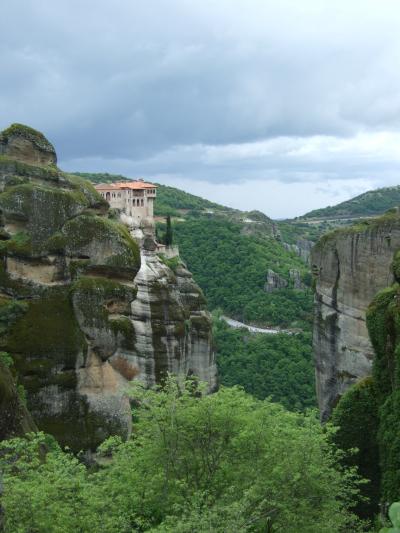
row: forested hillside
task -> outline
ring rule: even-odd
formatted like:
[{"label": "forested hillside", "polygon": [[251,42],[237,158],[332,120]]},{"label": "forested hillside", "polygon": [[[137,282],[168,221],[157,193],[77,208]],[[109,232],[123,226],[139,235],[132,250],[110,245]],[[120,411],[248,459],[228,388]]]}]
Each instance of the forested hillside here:
[{"label": "forested hillside", "polygon": [[217,360],[220,383],[227,386],[240,385],[249,393],[260,399],[270,397],[274,402],[278,402],[288,409],[301,411],[307,408],[316,406],[315,395],[315,382],[311,351],[311,333],[307,332],[294,335],[289,335],[285,333],[276,334],[253,334],[244,329],[233,329],[215,315],[213,333],[218,352]]},{"label": "forested hillside", "polygon": [[268,270],[272,269],[288,281],[290,269],[299,269],[305,283],[310,282],[307,266],[292,252],[285,249],[280,242],[268,236],[244,235],[240,224],[221,219],[202,217],[197,219],[191,218],[174,224],[174,234],[182,256],[197,281],[204,291],[211,309],[219,307],[233,317],[245,322],[252,322],[267,325],[277,325],[285,327],[300,327],[311,320],[312,298],[310,289],[296,290],[290,287],[267,293],[264,289]]},{"label": "forested hillside", "polygon": [[349,200],[336,205],[311,211],[300,218],[307,219],[313,218],[344,217],[371,216],[382,214],[386,211],[392,208],[400,205],[400,186],[382,188],[369,191]]}]

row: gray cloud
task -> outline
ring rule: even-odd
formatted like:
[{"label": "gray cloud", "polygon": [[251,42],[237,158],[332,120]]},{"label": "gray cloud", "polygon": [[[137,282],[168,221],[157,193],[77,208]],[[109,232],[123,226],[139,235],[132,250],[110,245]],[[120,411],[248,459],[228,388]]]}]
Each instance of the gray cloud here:
[{"label": "gray cloud", "polygon": [[[379,184],[391,182],[399,167],[397,151],[400,122],[400,35],[398,31],[400,10],[397,0],[362,0],[327,2],[319,0],[245,0],[156,0],[138,1],[18,0],[4,4],[0,21],[0,128],[18,120],[44,131],[55,144],[62,162],[69,169],[114,171],[184,180],[193,188],[194,182],[243,183],[249,180],[315,183],[330,180],[371,180]],[[382,149],[386,139],[391,149]]]}]

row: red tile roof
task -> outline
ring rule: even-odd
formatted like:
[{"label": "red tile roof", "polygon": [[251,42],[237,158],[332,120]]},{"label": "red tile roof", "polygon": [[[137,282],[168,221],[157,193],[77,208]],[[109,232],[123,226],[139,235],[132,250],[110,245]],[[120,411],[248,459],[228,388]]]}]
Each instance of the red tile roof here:
[{"label": "red tile roof", "polygon": [[120,182],[105,184],[99,184],[95,185],[96,190],[115,190],[132,189],[136,190],[140,189],[157,188],[157,185],[156,185],[142,181],[133,181],[129,182]]}]

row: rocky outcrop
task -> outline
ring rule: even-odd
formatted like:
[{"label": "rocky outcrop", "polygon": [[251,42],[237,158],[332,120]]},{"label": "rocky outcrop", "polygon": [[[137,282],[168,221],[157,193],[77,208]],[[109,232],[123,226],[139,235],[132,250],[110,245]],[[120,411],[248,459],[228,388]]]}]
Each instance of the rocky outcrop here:
[{"label": "rocky outcrop", "polygon": [[277,226],[272,219],[260,211],[255,210],[248,212],[239,212],[240,215],[235,214],[232,218],[234,220],[238,220],[242,224],[241,235],[248,236],[265,237],[278,238],[280,234]]},{"label": "rocky outcrop", "polygon": [[311,251],[313,247],[314,243],[311,241],[304,239],[298,239],[295,244],[282,243],[286,250],[294,252],[297,255],[307,264],[310,264]]},{"label": "rocky outcrop", "polygon": [[55,165],[57,161],[56,153],[52,144],[47,140],[43,134],[33,129],[21,124],[14,124],[0,133],[0,156],[5,155],[14,159],[35,165],[37,164],[44,165]]},{"label": "rocky outcrop", "polygon": [[378,219],[347,229],[338,230],[322,238],[312,251],[312,264],[313,272],[316,277],[314,334],[314,348],[316,371],[317,393],[322,420],[326,420],[340,397],[349,386],[370,374],[374,354],[366,327],[366,310],[377,292],[393,283],[393,275],[391,266],[395,252],[400,248],[400,217],[396,210]]},{"label": "rocky outcrop", "polygon": [[283,289],[290,288],[298,290],[305,290],[305,285],[303,284],[301,272],[297,269],[289,269],[288,280],[283,277],[272,270],[270,268],[267,273],[267,277],[264,286],[264,291],[268,293],[273,292],[277,290]]},{"label": "rocky outcrop", "polygon": [[161,381],[166,372],[192,373],[209,382],[210,390],[215,386],[215,363],[212,349],[210,320],[201,292],[179,259],[169,262],[158,257],[151,243],[151,228],[147,228],[142,243],[142,251],[127,227],[113,219],[107,204],[88,182],[62,172],[55,166],[56,156],[53,148],[40,133],[16,124],[0,135],[0,328],[5,325],[1,336],[0,349],[12,356],[19,386],[25,390],[28,408],[37,426],[74,450],[93,449],[110,434],[129,435],[132,414],[125,389],[132,379],[140,379],[149,385]]},{"label": "rocky outcrop", "polygon": [[266,281],[264,285],[264,291],[268,293],[273,292],[273,291],[288,287],[288,282],[281,276],[272,270],[270,268],[267,273]]},{"label": "rocky outcrop", "polygon": [[297,269],[290,269],[289,272],[289,286],[297,290],[303,290],[305,289],[305,285],[303,283],[301,274],[299,270]]}]

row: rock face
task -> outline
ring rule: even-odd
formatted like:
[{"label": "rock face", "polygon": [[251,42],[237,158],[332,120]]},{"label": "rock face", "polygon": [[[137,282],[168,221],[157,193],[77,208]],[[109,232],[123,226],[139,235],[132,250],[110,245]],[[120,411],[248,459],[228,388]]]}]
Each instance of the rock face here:
[{"label": "rock face", "polygon": [[269,269],[267,273],[267,276],[266,281],[264,285],[264,291],[268,293],[273,292],[273,291],[288,287],[288,283],[285,279],[275,272],[273,270]]},{"label": "rock face", "polygon": [[366,310],[377,292],[393,284],[393,275],[391,266],[395,252],[400,248],[400,218],[396,210],[376,220],[344,230],[338,230],[322,238],[312,251],[312,266],[316,281],[314,330],[314,349],[318,400],[322,419],[326,420],[340,397],[349,386],[370,374],[372,361],[374,354],[369,338],[366,326]]},{"label": "rock face", "polygon": [[278,290],[288,288],[292,288],[298,290],[304,290],[305,286],[302,281],[301,272],[297,269],[289,269],[289,280],[287,281],[286,279],[275,272],[273,270],[269,269],[267,273],[267,277],[264,286],[264,291],[268,293]]},{"label": "rock face", "polygon": [[302,281],[301,274],[299,270],[295,269],[290,269],[289,274],[290,286],[295,289],[298,290],[303,290],[305,287]]},{"label": "rock face", "polygon": [[0,135],[0,328],[5,324],[0,337],[0,351],[8,352],[12,357],[18,382],[26,391],[28,408],[37,426],[74,450],[93,449],[110,434],[128,435],[131,422],[130,404],[125,391],[130,380],[138,378],[150,385],[161,380],[166,371],[192,373],[208,381],[212,390],[216,382],[210,320],[201,292],[180,260],[164,263],[149,246],[150,238],[146,237],[147,249],[141,251],[125,226],[110,218],[107,204],[87,181],[60,171],[55,165],[56,157],[53,148],[43,136],[31,129],[17,125],[11,127]]},{"label": "rock face", "polygon": [[55,165],[57,161],[55,149],[51,143],[39,132],[26,126],[19,124],[14,124],[0,134],[0,155],[5,155],[11,158],[31,164],[50,165]]},{"label": "rock face", "polygon": [[298,255],[306,264],[310,264],[311,251],[313,247],[314,243],[311,241],[304,239],[298,239],[296,244],[283,243],[283,245],[288,251],[292,251]]}]

